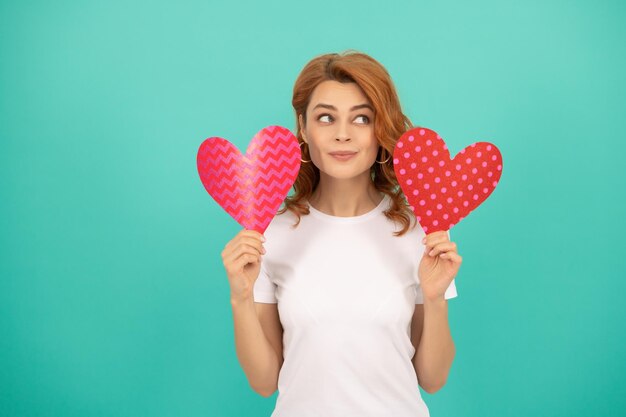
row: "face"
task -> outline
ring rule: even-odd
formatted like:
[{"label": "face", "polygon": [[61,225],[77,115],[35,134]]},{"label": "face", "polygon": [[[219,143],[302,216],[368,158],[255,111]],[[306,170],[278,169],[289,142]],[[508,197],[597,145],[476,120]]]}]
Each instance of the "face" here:
[{"label": "face", "polygon": [[[324,81],[318,85],[313,92],[306,111],[306,124],[300,114],[300,123],[303,139],[307,142],[311,161],[319,168],[322,173],[337,179],[347,179],[362,175],[369,176],[370,168],[375,162],[379,146],[374,135],[374,113],[373,108],[363,92],[356,83],[342,83],[335,81]],[[348,156],[333,155],[338,152],[349,152]]]}]

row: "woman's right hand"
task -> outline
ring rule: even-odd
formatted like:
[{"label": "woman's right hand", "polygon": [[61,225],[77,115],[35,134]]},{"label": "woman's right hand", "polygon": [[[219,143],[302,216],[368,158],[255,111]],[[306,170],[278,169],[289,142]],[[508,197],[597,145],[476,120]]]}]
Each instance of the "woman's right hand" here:
[{"label": "woman's right hand", "polygon": [[230,241],[226,244],[224,249],[221,254],[229,282],[231,291],[231,300],[242,301],[253,297],[253,290],[254,284],[260,272],[261,261],[261,257],[265,252],[262,243],[263,235],[256,231],[252,230],[243,229]]}]

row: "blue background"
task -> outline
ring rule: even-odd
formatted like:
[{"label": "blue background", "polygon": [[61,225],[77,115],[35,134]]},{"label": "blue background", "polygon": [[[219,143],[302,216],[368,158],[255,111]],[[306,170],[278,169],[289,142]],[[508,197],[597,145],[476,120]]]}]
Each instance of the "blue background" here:
[{"label": "blue background", "polygon": [[372,55],[388,69],[397,86],[405,112],[415,124],[435,129],[447,142],[452,155],[475,141],[495,142],[504,156],[504,174],[492,197],[450,232],[464,261],[456,281],[459,297],[450,302],[450,324],[458,352],[445,388],[433,395],[422,392],[433,416],[623,416],[626,412],[624,301],[626,271],[624,146],[626,3],[615,1],[572,1],[386,2],[361,0],[294,2],[42,2],[0,1],[0,416],[270,416],[276,397],[263,398],[250,389],[235,354],[228,283],[219,253],[241,228],[205,193],[196,171],[195,158],[199,144],[210,135],[226,137],[243,150],[256,132],[271,123],[295,128],[290,92],[303,65],[315,55],[352,48]]}]

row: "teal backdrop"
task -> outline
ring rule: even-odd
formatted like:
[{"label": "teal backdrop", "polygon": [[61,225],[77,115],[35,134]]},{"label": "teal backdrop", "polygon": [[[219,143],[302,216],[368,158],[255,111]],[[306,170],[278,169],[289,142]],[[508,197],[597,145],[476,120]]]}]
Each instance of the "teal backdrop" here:
[{"label": "teal backdrop", "polygon": [[626,7],[623,1],[411,1],[209,2],[119,1],[0,2],[0,416],[270,416],[277,395],[265,399],[251,390],[236,357],[228,283],[219,253],[241,228],[204,190],[195,167],[196,150],[206,137],[222,135],[244,151],[255,132],[271,123],[295,128],[290,94],[297,75],[308,60],[322,53],[354,49],[370,54],[386,66],[396,84],[405,112],[415,124],[433,128],[445,139],[453,155],[476,140],[496,143],[504,157],[504,171],[499,185],[487,201],[450,232],[464,260],[456,279],[459,296],[449,303],[449,317],[457,353],[445,388],[432,395],[422,392],[433,416],[626,416],[625,302],[625,179]]}]

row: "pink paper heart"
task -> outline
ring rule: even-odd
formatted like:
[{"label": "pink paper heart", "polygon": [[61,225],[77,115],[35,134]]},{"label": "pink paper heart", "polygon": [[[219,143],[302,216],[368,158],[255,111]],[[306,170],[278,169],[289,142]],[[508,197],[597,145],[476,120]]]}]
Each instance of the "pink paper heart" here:
[{"label": "pink paper heart", "polygon": [[427,234],[451,229],[476,208],[493,192],[501,176],[502,170],[502,155],[496,146],[487,142],[477,142],[463,149],[451,161],[448,149],[444,141],[435,131],[422,127],[418,127],[405,132],[398,141],[394,150],[394,170],[399,183],[419,223]]},{"label": "pink paper heart", "polygon": [[257,133],[249,144],[246,154],[242,155],[239,150],[227,140],[219,137],[212,137],[205,140],[199,148],[197,156],[197,166],[201,181],[207,191],[222,208],[246,229],[264,233],[294,183],[300,168],[301,153],[297,138],[287,129],[280,126],[268,126]]}]

